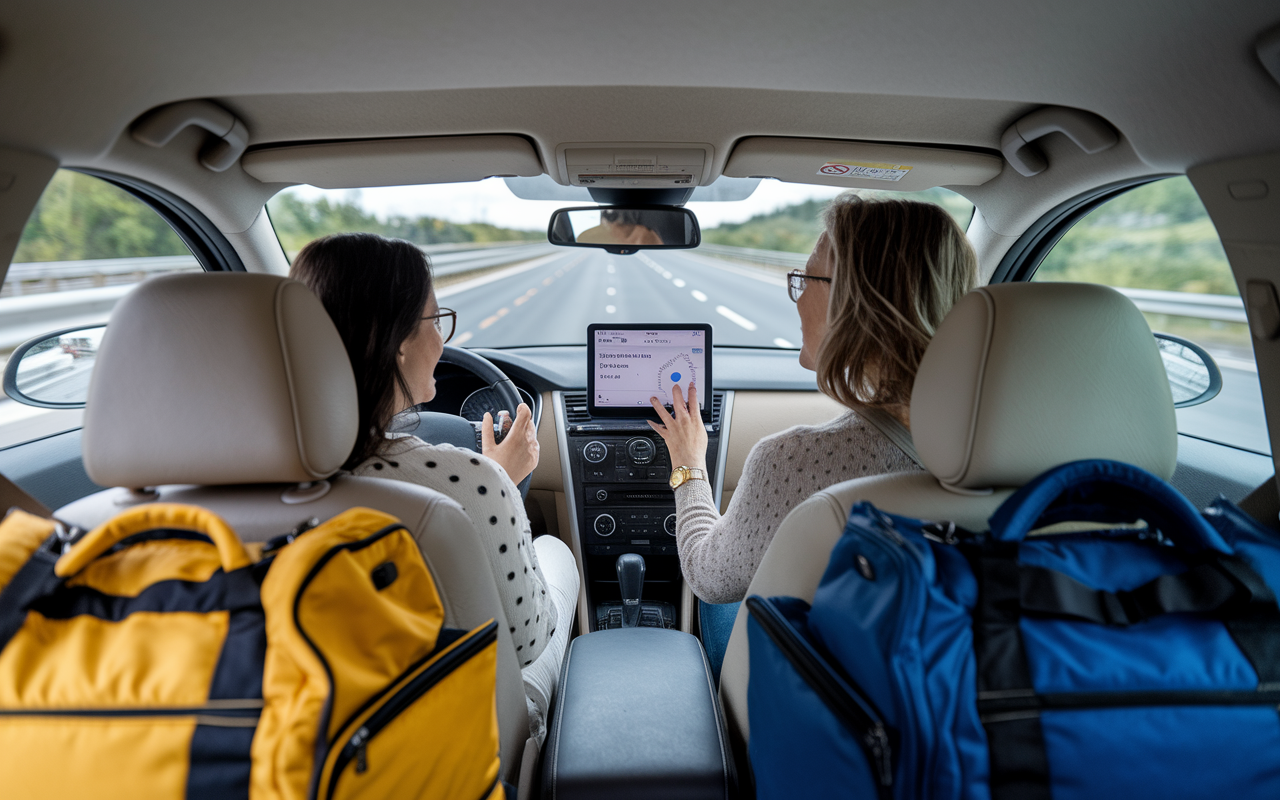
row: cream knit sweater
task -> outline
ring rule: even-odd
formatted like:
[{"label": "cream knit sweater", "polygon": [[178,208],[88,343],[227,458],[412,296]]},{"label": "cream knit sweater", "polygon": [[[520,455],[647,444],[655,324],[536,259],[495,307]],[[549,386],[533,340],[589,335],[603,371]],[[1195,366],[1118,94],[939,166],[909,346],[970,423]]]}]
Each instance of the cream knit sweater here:
[{"label": "cream knit sweater", "polygon": [[760,440],[748,454],[741,477],[723,517],[718,512],[709,483],[699,480],[688,481],[675,491],[677,507],[677,545],[684,577],[697,597],[712,604],[742,601],[750,582],[783,519],[796,506],[818,491],[840,482],[870,475],[919,470],[919,466],[875,427],[851,411],[818,426],[796,426]]}]

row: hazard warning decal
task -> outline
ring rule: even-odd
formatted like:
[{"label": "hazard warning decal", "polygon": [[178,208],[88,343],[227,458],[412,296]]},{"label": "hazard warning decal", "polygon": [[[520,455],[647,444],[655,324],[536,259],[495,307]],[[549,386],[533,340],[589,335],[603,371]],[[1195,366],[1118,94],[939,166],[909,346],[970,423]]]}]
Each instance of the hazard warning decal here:
[{"label": "hazard warning decal", "polygon": [[899,181],[911,171],[912,167],[908,165],[899,165],[883,163],[861,162],[842,162],[828,161],[819,168],[817,175],[833,177],[840,177],[895,182]]}]

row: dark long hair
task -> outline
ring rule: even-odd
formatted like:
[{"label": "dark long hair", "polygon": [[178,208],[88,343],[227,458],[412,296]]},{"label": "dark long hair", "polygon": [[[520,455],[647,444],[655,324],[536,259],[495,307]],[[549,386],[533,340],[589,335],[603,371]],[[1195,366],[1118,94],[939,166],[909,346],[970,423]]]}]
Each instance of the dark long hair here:
[{"label": "dark long hair", "polygon": [[318,296],[337,328],[353,367],[358,395],[359,428],[355,445],[344,466],[349,470],[376,454],[383,442],[384,433],[393,415],[400,410],[393,407],[397,385],[406,398],[412,395],[397,360],[400,347],[417,329],[432,288],[430,265],[422,250],[408,242],[367,233],[343,233],[324,237],[308,243],[293,261],[289,276],[304,283]]}]

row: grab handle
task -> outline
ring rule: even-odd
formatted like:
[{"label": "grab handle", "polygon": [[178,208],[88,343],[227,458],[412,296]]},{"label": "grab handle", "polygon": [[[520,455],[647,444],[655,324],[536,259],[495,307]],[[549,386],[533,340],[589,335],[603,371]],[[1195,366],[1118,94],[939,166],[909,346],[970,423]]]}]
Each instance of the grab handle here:
[{"label": "grab handle", "polygon": [[173,529],[192,531],[208,536],[217,548],[224,573],[250,565],[252,561],[235,532],[217,515],[203,508],[180,504],[146,504],[131,509],[89,532],[66,553],[59,558],[55,566],[55,574],[60,578],[67,578],[78,573],[94,560],[128,537],[148,530]]},{"label": "grab handle", "polygon": [[1033,528],[1065,521],[1129,522],[1140,519],[1156,527],[1179,547],[1192,552],[1206,549],[1232,555],[1233,550],[1187,499],[1161,479],[1136,466],[1108,460],[1083,460],[1066,464],[1048,471],[1020,489],[1001,505],[989,521],[992,537],[1004,541],[1021,541]]}]

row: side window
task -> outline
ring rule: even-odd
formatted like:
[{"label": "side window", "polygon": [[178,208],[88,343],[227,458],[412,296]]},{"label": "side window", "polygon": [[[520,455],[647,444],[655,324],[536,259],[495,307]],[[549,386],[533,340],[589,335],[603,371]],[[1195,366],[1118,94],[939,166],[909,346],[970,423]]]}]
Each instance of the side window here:
[{"label": "side window", "polygon": [[[27,223],[0,292],[0,369],[16,346],[41,334],[74,326],[105,323],[116,302],[141,281],[160,273],[202,269],[195,257],[164,219],[140,200],[104,180],[68,170],[59,170],[47,187]],[[0,448],[78,426],[82,412],[31,408],[0,396]]]},{"label": "side window", "polygon": [[1221,243],[1203,206],[1187,177],[1173,177],[1140,186],[1108,201],[1077,223],[1048,253],[1032,278],[1037,281],[1076,281],[1106,284],[1126,293],[1143,312],[1152,330],[1184,337],[1206,348],[1224,373],[1222,393],[1206,404],[1177,410],[1180,433],[1270,455],[1259,382],[1243,306]]}]

